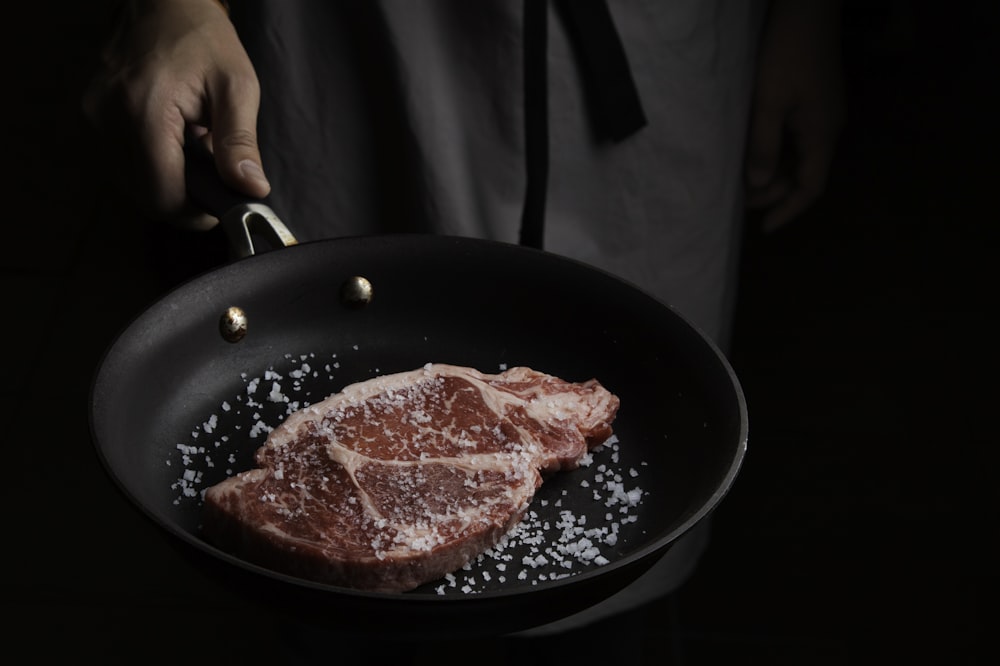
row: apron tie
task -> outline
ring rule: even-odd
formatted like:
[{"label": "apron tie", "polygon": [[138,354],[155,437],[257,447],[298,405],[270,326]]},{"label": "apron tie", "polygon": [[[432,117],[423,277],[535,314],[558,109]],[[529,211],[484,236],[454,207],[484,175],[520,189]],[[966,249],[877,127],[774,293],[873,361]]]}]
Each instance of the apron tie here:
[{"label": "apron tie", "polygon": [[526,186],[520,233],[520,245],[543,249],[545,206],[549,162],[548,143],[547,27],[547,0],[524,0],[524,54],[523,58],[525,134]]},{"label": "apron tie", "polygon": [[[580,69],[590,110],[598,138],[619,142],[644,127],[647,121],[623,45],[605,0],[555,0]],[[524,79],[526,188],[519,239],[521,245],[542,249],[544,244],[544,221],[549,162],[548,95],[547,60],[548,0],[524,0]]]}]

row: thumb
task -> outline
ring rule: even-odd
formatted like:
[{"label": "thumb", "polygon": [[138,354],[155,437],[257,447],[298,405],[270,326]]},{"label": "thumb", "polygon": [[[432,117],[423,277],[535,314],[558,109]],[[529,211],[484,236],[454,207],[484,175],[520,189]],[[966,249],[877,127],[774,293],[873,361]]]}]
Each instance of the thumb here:
[{"label": "thumb", "polygon": [[223,180],[233,188],[249,196],[256,198],[266,197],[270,191],[270,184],[263,170],[262,163],[255,135],[243,132],[231,133],[221,133],[217,130],[212,132],[212,144],[216,165]]},{"label": "thumb", "polygon": [[255,99],[238,101],[224,98],[213,110],[211,140],[216,166],[222,178],[229,186],[251,197],[260,198],[267,196],[270,191],[270,184],[264,172],[255,130],[258,105]]}]

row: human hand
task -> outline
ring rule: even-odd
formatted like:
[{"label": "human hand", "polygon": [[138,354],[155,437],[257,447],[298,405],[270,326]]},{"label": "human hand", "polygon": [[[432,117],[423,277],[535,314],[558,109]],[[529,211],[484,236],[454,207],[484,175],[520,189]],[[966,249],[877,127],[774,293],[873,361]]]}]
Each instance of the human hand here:
[{"label": "human hand", "polygon": [[198,211],[187,199],[183,147],[186,140],[201,140],[212,150],[219,175],[230,186],[251,197],[265,197],[271,189],[262,169],[255,128],[261,93],[255,71],[223,7],[215,0],[132,0],[124,3],[115,33],[102,54],[102,64],[83,97],[84,112],[106,141],[120,186],[136,198],[140,208],[153,217],[168,220],[184,228],[205,229],[217,223],[216,219]]},{"label": "human hand", "polygon": [[844,87],[839,39],[840,2],[828,0],[773,0],[759,52],[757,74],[748,138],[746,162],[747,207],[762,212],[762,229],[771,232],[792,220],[817,200],[825,189],[838,137],[844,122],[845,112]]}]

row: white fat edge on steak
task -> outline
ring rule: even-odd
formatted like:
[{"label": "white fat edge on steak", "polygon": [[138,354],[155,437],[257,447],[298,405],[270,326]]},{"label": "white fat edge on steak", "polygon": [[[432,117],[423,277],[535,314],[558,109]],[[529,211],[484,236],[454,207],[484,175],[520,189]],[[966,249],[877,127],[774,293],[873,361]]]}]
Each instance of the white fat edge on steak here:
[{"label": "white fat edge on steak", "polygon": [[[498,390],[493,382],[502,375],[500,386],[510,382],[526,381],[542,375],[526,368],[514,368],[501,375],[485,375],[473,369],[443,364],[428,363],[421,369],[382,376],[350,385],[320,402],[295,412],[271,432],[264,447],[279,450],[297,437],[303,423],[315,423],[327,418],[337,421],[336,414],[344,408],[362,405],[375,398],[394,400],[402,407],[407,397],[423,390],[427,383],[439,379],[444,375],[463,378],[480,388],[480,395],[489,410],[504,418],[508,407],[523,407],[529,416],[540,422],[564,422],[574,417],[588,427],[593,427],[599,423],[589,423],[600,410],[574,393],[545,393],[539,383],[520,393]],[[511,469],[518,473],[530,459],[537,459],[542,453],[541,444],[534,434],[515,423],[511,423],[520,436],[513,453],[469,454],[453,457],[431,457],[419,454],[420,461],[378,460],[382,464],[410,465],[428,462],[440,462],[467,469],[501,471]],[[349,470],[356,469],[356,459],[349,456],[364,456],[356,451],[342,446],[336,440],[332,431],[324,428],[319,431],[329,440],[328,455]],[[411,412],[412,423],[421,432],[440,432],[437,428],[420,426],[421,416],[416,412]],[[611,393],[605,393],[599,398],[602,406],[611,398]],[[468,433],[461,432],[459,436],[468,438]]]},{"label": "white fat edge on steak", "polygon": [[[395,399],[398,391],[400,403],[424,382],[437,379],[442,376],[463,377],[473,384],[485,388],[495,389],[512,383],[525,382],[545,376],[526,367],[511,368],[498,375],[487,375],[470,368],[445,364],[428,363],[420,369],[381,376],[349,385],[322,401],[294,412],[276,429],[293,437],[302,422],[329,415],[329,407],[332,402],[354,407],[374,398],[383,396],[389,400]],[[598,406],[605,408],[612,395],[608,393],[601,396],[599,406],[579,399],[579,395],[572,392],[546,393],[539,382],[517,393],[506,390],[480,391],[488,407],[497,414],[504,414],[506,406],[523,406],[532,417],[539,421],[565,421],[574,417],[587,426],[592,426],[593,415],[599,412]],[[284,436],[280,433],[272,433],[271,437],[277,441]]]}]

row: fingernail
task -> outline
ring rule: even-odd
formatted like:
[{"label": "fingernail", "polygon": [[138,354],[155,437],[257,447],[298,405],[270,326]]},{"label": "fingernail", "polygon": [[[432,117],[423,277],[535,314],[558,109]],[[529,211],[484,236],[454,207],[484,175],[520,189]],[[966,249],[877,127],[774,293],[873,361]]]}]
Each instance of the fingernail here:
[{"label": "fingernail", "polygon": [[268,181],[261,167],[255,162],[249,159],[247,159],[240,162],[238,166],[242,175],[248,179],[259,183],[269,188],[270,186]]}]

